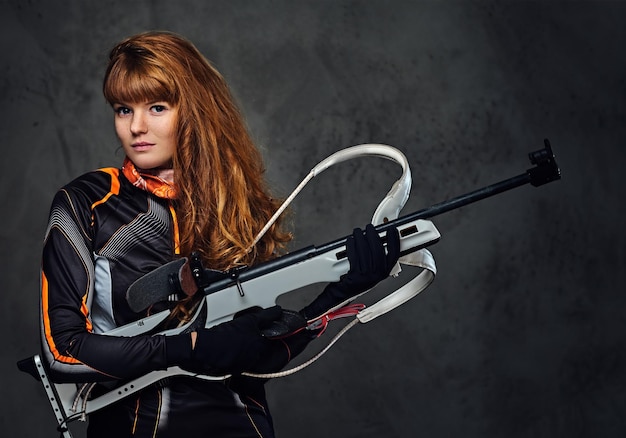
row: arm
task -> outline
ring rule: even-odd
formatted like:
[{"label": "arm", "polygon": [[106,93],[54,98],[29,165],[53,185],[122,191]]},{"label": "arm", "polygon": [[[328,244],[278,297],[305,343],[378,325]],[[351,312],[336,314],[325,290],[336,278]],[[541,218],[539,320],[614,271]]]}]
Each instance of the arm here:
[{"label": "arm", "polygon": [[53,202],[43,248],[41,280],[41,320],[43,352],[55,381],[84,382],[131,378],[178,363],[191,349],[190,335],[179,335],[167,339],[163,336],[114,337],[95,334],[92,325],[90,309],[95,289],[95,279],[92,242],[94,237],[91,229],[92,201],[80,191],[63,190],[58,193]]}]

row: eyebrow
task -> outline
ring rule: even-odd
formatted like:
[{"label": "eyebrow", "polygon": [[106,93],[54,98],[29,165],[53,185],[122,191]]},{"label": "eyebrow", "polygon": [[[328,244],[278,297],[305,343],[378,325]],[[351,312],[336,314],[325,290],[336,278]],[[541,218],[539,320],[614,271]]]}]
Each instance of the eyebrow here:
[{"label": "eyebrow", "polygon": [[136,102],[114,102],[110,105],[114,106],[118,105],[123,106],[144,105],[151,106],[149,105],[161,104],[165,104],[170,106],[174,106],[174,104],[166,100],[157,100],[153,101],[150,101],[138,103]]}]

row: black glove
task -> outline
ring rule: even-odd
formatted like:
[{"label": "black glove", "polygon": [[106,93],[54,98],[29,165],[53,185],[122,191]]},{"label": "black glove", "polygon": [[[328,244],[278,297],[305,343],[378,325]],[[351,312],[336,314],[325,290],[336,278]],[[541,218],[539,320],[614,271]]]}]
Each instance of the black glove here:
[{"label": "black glove", "polygon": [[330,283],[318,297],[310,304],[300,311],[307,320],[322,315],[337,304],[368,290],[387,277],[400,256],[399,232],[394,226],[387,231],[387,253],[380,237],[372,224],[368,224],[364,232],[359,228],[355,228],[352,235],[346,241],[347,257],[350,263],[350,270],[340,278],[340,282]]},{"label": "black glove", "polygon": [[301,353],[316,336],[315,334],[308,330],[303,330],[278,339],[268,340],[267,346],[259,360],[249,369],[250,372],[259,374],[264,373],[271,373],[279,371],[285,367],[287,363]]},{"label": "black glove", "polygon": [[198,330],[194,349],[189,363],[181,364],[181,367],[190,371],[211,375],[234,374],[253,370],[255,366],[264,356],[274,354],[276,350],[274,343],[277,342],[268,339],[262,335],[261,331],[281,316],[282,310],[278,305],[252,313],[247,313],[232,320],[207,329],[202,328]]}]

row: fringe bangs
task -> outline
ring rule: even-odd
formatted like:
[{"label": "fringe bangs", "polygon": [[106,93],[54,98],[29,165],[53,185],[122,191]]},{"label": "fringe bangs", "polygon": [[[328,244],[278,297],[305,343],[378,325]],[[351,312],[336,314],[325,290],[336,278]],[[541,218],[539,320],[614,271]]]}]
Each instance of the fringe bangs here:
[{"label": "fringe bangs", "polygon": [[109,104],[120,103],[150,102],[163,101],[174,105],[178,105],[178,99],[173,84],[171,85],[163,73],[157,69],[152,69],[146,64],[135,64],[134,68],[126,65],[122,60],[113,65],[107,76],[103,89],[104,95]]}]

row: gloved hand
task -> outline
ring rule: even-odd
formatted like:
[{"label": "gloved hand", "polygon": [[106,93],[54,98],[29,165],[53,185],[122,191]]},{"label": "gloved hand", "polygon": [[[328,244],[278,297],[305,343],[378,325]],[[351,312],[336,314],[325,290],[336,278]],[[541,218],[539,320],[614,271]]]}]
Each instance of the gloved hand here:
[{"label": "gloved hand", "polygon": [[352,235],[346,241],[347,257],[350,263],[350,271],[341,277],[339,282],[330,283],[318,297],[310,304],[300,311],[307,320],[322,315],[330,309],[346,300],[370,289],[389,275],[400,255],[399,231],[394,226],[387,231],[387,251],[386,253],[382,240],[371,223],[365,227],[365,233],[359,228],[355,228]]},{"label": "gloved hand", "polygon": [[261,330],[271,324],[274,320],[279,319],[282,313],[280,306],[275,306],[270,308],[251,313],[247,313],[232,320],[207,329],[203,328],[198,330],[194,348],[189,363],[181,364],[181,367],[190,371],[211,375],[236,374],[254,369],[255,365],[266,355],[274,354],[276,350],[274,343],[277,342],[268,339],[262,335]]},{"label": "gloved hand", "polygon": [[303,330],[296,333],[277,339],[268,340],[267,347],[259,359],[248,371],[255,373],[269,373],[276,372],[284,368],[288,362],[301,353],[316,336],[308,330]]}]

